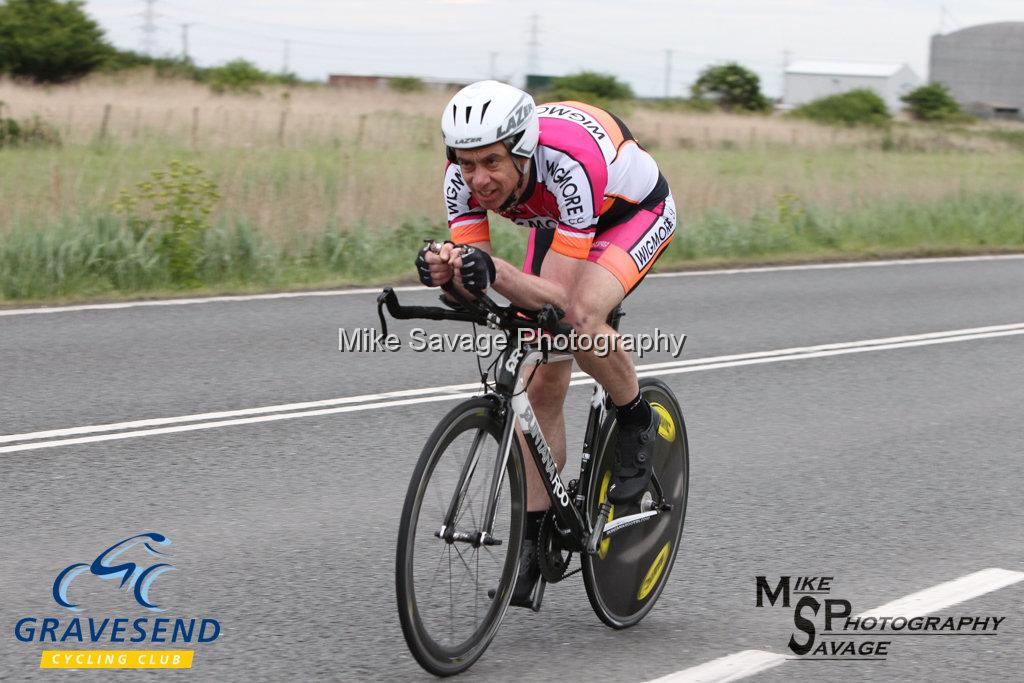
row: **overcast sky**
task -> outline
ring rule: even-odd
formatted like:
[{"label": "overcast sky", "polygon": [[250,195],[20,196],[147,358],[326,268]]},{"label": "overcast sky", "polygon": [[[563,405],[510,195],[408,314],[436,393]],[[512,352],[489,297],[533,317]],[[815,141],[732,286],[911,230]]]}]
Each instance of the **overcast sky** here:
[{"label": "overcast sky", "polygon": [[[734,59],[758,72],[768,95],[780,95],[783,59],[820,59],[905,62],[922,78],[927,78],[929,39],[933,33],[998,21],[1024,21],[1024,0],[613,0],[216,0],[153,0],[156,31],[150,35],[157,55],[182,53],[182,24],[188,24],[189,54],[201,65],[214,65],[242,56],[268,70],[279,71],[284,66],[308,79],[324,79],[328,73],[410,75],[458,80],[494,76],[519,84],[529,64],[532,16],[536,15],[538,72],[557,75],[587,69],[613,73],[632,84],[639,95],[660,96],[665,92],[666,50],[672,50],[670,86],[672,95],[683,95],[704,65]],[[146,0],[89,0],[85,8],[100,23],[115,46],[143,49]]]}]

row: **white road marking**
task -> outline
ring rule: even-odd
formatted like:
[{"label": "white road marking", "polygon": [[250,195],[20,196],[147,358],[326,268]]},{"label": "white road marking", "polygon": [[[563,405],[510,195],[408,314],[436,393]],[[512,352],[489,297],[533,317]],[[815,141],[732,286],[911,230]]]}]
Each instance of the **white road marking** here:
[{"label": "white road marking", "polygon": [[652,680],[647,683],[721,683],[738,680],[785,663],[787,659],[786,656],[767,651],[753,650],[745,650]]},{"label": "white road marking", "polygon": [[812,270],[843,269],[852,268],[938,264],[949,263],[1024,259],[1024,254],[998,254],[996,255],[985,255],[954,257],[937,257],[913,259],[896,259],[872,261],[858,261],[810,264],[799,264],[780,266],[771,266],[693,271],[685,271],[649,274],[647,278],[678,277],[701,275],[725,275],[755,273]]},{"label": "white road marking", "polygon": [[[901,616],[910,619],[938,611],[1014,584],[1024,580],[1024,572],[993,568],[988,568],[914,593],[858,615],[859,618],[868,617]],[[766,651],[746,650],[688,668],[648,682],[653,683],[718,683],[739,680],[784,663],[790,657]]]},{"label": "white road marking", "polygon": [[[0,309],[0,316],[10,316],[100,310],[116,310],[143,307],[239,302],[316,297],[326,297],[369,294],[377,295],[383,287],[275,293],[251,295],[220,296],[123,302],[102,304],[89,304],[47,307]],[[740,268],[681,271],[649,274],[647,278],[667,278],[812,270],[821,270],[912,265],[919,265],[1024,259],[1024,254],[999,254],[992,255],[863,261]],[[423,291],[424,287],[418,285],[392,288],[398,292]]]},{"label": "white road marking", "polygon": [[1007,570],[998,568],[989,568],[909,595],[863,613],[856,616],[865,617],[903,616],[909,619],[935,612],[1024,580],[1024,572]]},{"label": "white road marking", "polygon": [[[208,413],[48,430],[0,436],[0,443],[33,442],[0,447],[0,454],[53,447],[274,421],[465,398],[476,394],[477,382],[418,389],[411,389],[323,400]],[[637,366],[638,377],[659,376],[865,352],[969,341],[1024,334],[1024,323],[1011,324],[801,347],[650,364]],[[580,371],[572,374],[571,386],[590,384],[593,380]]]}]

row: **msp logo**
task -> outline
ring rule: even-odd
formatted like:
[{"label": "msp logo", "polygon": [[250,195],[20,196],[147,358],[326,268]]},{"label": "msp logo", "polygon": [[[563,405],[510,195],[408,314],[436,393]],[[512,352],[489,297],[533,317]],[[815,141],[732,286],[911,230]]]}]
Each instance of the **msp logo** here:
[{"label": "msp logo", "polygon": [[[207,644],[217,640],[221,631],[220,623],[211,617],[136,617],[114,616],[58,618],[27,616],[18,620],[13,629],[16,640],[23,643],[138,644],[192,643]],[[166,549],[172,542],[166,535],[153,532],[145,532],[123,539],[106,548],[90,562],[76,562],[62,569],[53,581],[50,591],[55,603],[75,614],[86,609],[69,597],[69,591],[90,577],[107,582],[118,582],[116,588],[129,594],[138,605],[151,612],[165,612],[149,595],[156,578],[176,568],[168,561],[170,556]],[[104,648],[97,650],[43,650],[39,668],[190,668],[195,650],[120,650]],[[154,561],[130,560],[147,556]]]},{"label": "msp logo", "polygon": [[161,574],[175,569],[171,564],[164,562],[155,563],[148,567],[144,568],[134,562],[127,562],[111,565],[120,555],[134,547],[142,545],[147,553],[153,556],[165,556],[152,545],[166,546],[172,544],[169,538],[157,533],[144,533],[121,541],[103,551],[91,564],[81,563],[72,564],[59,573],[53,585],[52,592],[55,601],[61,606],[76,612],[83,610],[77,605],[69,602],[67,592],[72,580],[79,575],[87,571],[105,581],[121,578],[119,588],[127,587],[132,591],[136,601],[142,606],[152,611],[165,611],[149,601],[148,592],[154,580]]},{"label": "msp logo", "polygon": [[[926,616],[929,611],[916,609],[912,603],[891,603],[899,606],[896,613],[888,614],[885,607],[865,612],[855,616],[852,601],[834,596],[834,576],[779,576],[773,589],[768,576],[756,576],[756,592],[755,607],[780,607],[791,610],[795,629],[788,642],[789,648],[800,661],[885,661],[891,652],[894,636],[965,635],[997,635],[999,626],[1007,617],[987,616]],[[800,596],[791,606],[791,595]]]}]

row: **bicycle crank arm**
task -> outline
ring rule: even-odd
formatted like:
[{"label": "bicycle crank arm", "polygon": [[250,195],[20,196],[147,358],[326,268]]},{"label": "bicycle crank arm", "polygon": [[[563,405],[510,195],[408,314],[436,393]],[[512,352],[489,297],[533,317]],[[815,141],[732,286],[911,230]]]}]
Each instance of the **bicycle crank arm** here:
[{"label": "bicycle crank arm", "polygon": [[601,540],[608,538],[617,533],[625,529],[645,522],[660,514],[660,510],[648,510],[616,519],[606,525],[603,530]]},{"label": "bicycle crank arm", "polygon": [[602,539],[605,526],[608,521],[612,506],[609,502],[604,501],[599,508],[599,514],[589,539],[587,540],[586,549],[587,553],[591,555],[597,553],[599,543]]}]

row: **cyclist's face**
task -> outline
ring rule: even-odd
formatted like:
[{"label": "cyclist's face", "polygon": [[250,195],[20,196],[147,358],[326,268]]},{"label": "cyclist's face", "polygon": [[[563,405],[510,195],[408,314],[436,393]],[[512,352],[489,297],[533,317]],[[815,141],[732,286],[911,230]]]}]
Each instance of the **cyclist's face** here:
[{"label": "cyclist's face", "polygon": [[519,180],[519,173],[510,153],[503,143],[498,142],[481,148],[466,150],[456,150],[456,158],[462,175],[479,204],[485,209],[496,210],[503,204],[515,188]]}]

